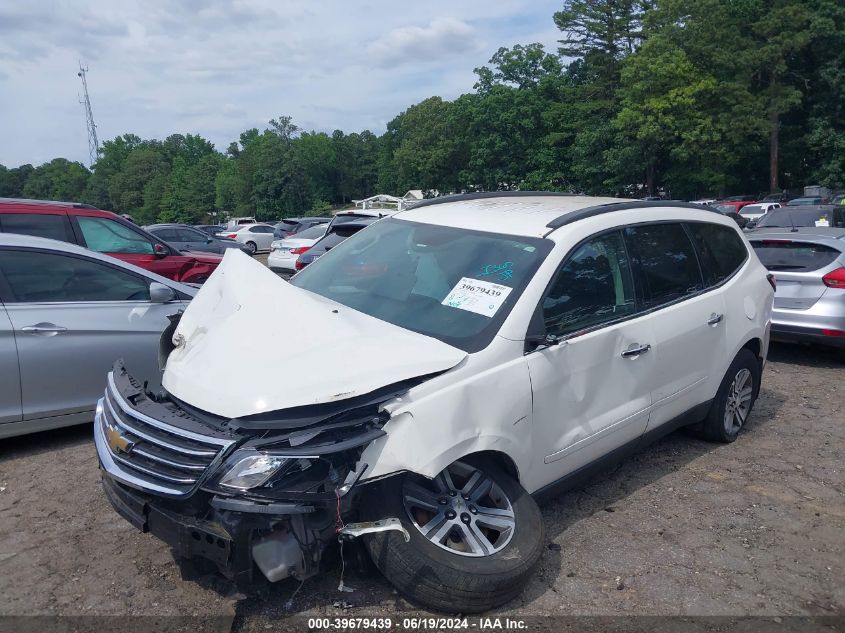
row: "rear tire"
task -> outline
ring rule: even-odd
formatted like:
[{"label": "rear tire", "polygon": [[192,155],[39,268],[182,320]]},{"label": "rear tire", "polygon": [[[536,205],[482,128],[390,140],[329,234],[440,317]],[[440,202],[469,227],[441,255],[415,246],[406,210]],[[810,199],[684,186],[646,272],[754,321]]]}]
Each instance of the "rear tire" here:
[{"label": "rear tire", "polygon": [[734,359],[724,377],[707,417],[701,424],[700,435],[705,439],[718,442],[729,443],[735,440],[744,426],[756,400],[760,386],[761,368],[759,358],[749,349],[742,349]]},{"label": "rear tire", "polygon": [[248,250],[250,255],[255,255],[257,252],[257,244],[251,241],[246,242],[246,246]]},{"label": "rear tire", "polygon": [[372,487],[363,501],[364,513],[371,519],[397,517],[409,533],[410,541],[406,543],[402,535],[394,531],[366,535],[365,544],[377,568],[404,595],[414,602],[438,611],[454,613],[477,613],[499,606],[517,597],[529,580],[542,554],[544,541],[544,529],[539,509],[533,498],[512,478],[505,473],[491,460],[471,457],[454,463],[432,481],[413,474],[393,477]]}]

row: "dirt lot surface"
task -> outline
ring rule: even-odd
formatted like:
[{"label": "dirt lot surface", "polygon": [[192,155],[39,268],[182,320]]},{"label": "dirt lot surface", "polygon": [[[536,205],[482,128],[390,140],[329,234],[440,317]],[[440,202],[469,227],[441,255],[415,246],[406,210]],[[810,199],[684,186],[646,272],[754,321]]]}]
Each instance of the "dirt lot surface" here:
[{"label": "dirt lot surface", "polygon": [[[566,614],[733,615],[845,614],[845,404],[845,363],[831,351],[773,345],[759,400],[743,435],[732,445],[705,444],[682,433],[673,434],[595,479],[590,485],[563,495],[542,508],[548,543],[541,566],[523,596],[498,612],[517,615]],[[265,631],[285,615],[397,615],[414,611],[378,574],[347,573],[346,581],[356,592],[338,593],[338,568],[304,583],[287,606],[299,583],[287,580],[250,597],[239,595],[226,580],[174,563],[166,546],[151,536],[137,532],[111,510],[101,490],[90,425],[2,441],[0,448],[0,614],[230,615],[232,630]]]}]

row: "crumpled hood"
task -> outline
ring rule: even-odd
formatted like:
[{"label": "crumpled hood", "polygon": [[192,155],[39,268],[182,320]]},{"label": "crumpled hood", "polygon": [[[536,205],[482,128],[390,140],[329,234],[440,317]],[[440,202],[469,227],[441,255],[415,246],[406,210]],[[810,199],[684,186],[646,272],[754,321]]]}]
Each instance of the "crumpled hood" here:
[{"label": "crumpled hood", "polygon": [[233,418],[300,406],[326,403],[356,397],[397,382],[450,369],[465,359],[467,353],[433,338],[406,330],[336,303],[282,281],[276,274],[237,249],[228,249],[221,264],[189,304],[173,336],[176,347],[168,357],[162,383],[169,393],[190,405],[213,414]]}]

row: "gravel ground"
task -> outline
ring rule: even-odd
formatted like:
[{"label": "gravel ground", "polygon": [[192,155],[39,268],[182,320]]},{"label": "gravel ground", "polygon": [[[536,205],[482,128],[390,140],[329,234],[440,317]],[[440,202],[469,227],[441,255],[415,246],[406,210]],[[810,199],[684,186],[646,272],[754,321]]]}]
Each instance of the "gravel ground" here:
[{"label": "gravel ground", "polygon": [[[773,344],[760,398],[743,435],[732,445],[707,444],[677,432],[597,477],[591,484],[561,496],[542,508],[549,544],[538,571],[523,596],[498,612],[522,616],[555,614],[624,615],[843,615],[845,611],[845,513],[843,357],[825,350]],[[293,614],[340,616],[397,615],[415,611],[378,574],[347,570],[346,581],[356,592],[338,593],[338,567],[304,583],[287,606],[299,583],[286,580],[249,597],[238,594],[226,580],[174,562],[163,542],[137,532],[111,510],[101,490],[90,425],[3,441],[0,456],[0,614],[227,615],[234,630],[265,631],[278,617]]]}]

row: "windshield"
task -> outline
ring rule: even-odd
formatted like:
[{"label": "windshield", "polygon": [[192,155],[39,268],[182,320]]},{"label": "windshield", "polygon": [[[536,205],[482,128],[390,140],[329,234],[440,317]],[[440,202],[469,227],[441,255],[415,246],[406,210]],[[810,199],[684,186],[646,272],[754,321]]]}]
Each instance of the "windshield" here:
[{"label": "windshield", "polygon": [[741,209],[740,212],[741,215],[753,215],[760,214],[764,213],[764,209],[762,205],[747,205]]},{"label": "windshield", "polygon": [[551,248],[551,242],[537,238],[526,238],[384,218],[342,243],[290,280],[295,285],[395,325],[430,336],[470,352],[482,350],[496,333],[520,294]]}]

